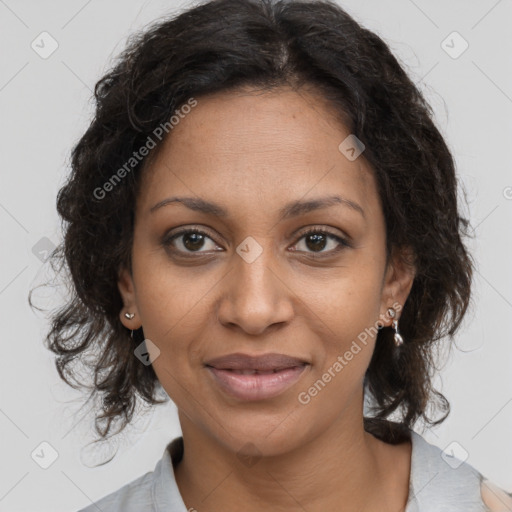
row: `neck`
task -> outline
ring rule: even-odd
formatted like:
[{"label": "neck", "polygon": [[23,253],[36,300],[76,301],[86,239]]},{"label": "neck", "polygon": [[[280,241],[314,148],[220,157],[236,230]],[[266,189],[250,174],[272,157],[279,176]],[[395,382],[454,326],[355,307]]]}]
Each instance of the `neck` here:
[{"label": "neck", "polygon": [[386,444],[364,430],[361,400],[359,409],[361,414],[347,414],[346,410],[328,429],[292,450],[280,455],[246,458],[241,457],[194,425],[186,416],[180,415],[184,444],[184,457],[175,469],[176,481],[188,509],[206,511],[242,509],[246,512],[260,511],[266,509],[282,512],[304,509],[313,512],[339,510],[342,503],[344,510],[364,511],[385,510],[384,503],[389,503],[389,510],[403,510],[407,499],[410,466],[403,461],[410,462],[410,446],[402,445],[400,459],[395,446]]}]

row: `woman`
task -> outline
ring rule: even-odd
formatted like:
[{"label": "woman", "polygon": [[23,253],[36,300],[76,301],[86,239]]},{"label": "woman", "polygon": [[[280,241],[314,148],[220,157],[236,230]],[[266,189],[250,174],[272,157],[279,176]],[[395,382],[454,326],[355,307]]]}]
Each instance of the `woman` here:
[{"label": "woman", "polygon": [[[486,481],[477,470],[428,443],[411,428],[420,419],[434,425],[444,421],[450,409],[446,399],[432,387],[433,350],[439,341],[454,336],[469,305],[473,264],[463,242],[468,223],[459,216],[454,159],[433,122],[430,108],[380,37],[361,27],[334,2],[213,0],[153,26],[132,41],[115,66],[96,86],[96,116],[72,153],[72,174],[58,196],[58,212],[67,223],[64,244],[54,256],[68,266],[76,294],[54,318],[48,341],[64,380],[74,374],[67,366],[85,353],[94,353],[95,393],[102,397],[102,413],[97,418],[97,431],[104,439],[120,420],[122,429],[131,419],[137,394],[153,405],[162,388],[176,404],[183,435],[171,442],[154,470],[83,510],[114,511],[259,510],[456,511],[512,510],[512,497]],[[427,408],[437,404],[442,414],[437,420],[427,416]],[[366,399],[373,414],[362,416]]]}]

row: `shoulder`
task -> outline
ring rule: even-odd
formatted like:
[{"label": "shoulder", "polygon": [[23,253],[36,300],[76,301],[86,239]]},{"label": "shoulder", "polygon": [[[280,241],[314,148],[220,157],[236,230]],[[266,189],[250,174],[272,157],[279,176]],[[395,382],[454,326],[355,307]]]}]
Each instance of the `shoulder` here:
[{"label": "shoulder", "polygon": [[512,494],[506,492],[487,479],[483,479],[481,489],[482,500],[488,508],[490,512],[512,512]]},{"label": "shoulder", "polygon": [[165,447],[163,457],[158,461],[154,470],[148,472],[117,490],[86,507],[78,511],[79,512],[117,512],[155,512],[161,510],[181,512],[186,510],[177,486],[174,474],[173,463],[180,461],[183,451],[182,437],[177,437]]},{"label": "shoulder", "polygon": [[155,510],[153,504],[151,495],[154,479],[154,471],[145,474],[104,497],[78,512],[96,512],[99,510],[106,512],[130,512],[138,510],[144,510],[151,511]]},{"label": "shoulder", "polygon": [[428,442],[420,435],[411,430],[412,451],[411,462],[410,505],[406,512],[420,511],[453,512],[457,511],[472,512],[498,512],[512,511],[512,497],[486,479],[481,473],[468,463],[457,458],[450,446],[444,450]]}]

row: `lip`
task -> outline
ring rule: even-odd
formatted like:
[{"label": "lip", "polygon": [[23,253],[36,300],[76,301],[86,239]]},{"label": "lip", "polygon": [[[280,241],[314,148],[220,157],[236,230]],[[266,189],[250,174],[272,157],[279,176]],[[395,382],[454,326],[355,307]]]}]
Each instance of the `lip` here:
[{"label": "lip", "polygon": [[269,353],[256,356],[240,353],[233,353],[227,355],[212,359],[205,362],[205,366],[213,367],[219,369],[242,370],[262,370],[260,371],[276,370],[304,365],[308,361],[283,354],[275,353]]},{"label": "lip", "polygon": [[214,382],[228,395],[239,400],[248,401],[255,401],[273,398],[281,394],[291,387],[299,380],[309,363],[303,360],[282,354],[266,354],[259,356],[252,356],[238,353],[210,360],[205,365]]}]

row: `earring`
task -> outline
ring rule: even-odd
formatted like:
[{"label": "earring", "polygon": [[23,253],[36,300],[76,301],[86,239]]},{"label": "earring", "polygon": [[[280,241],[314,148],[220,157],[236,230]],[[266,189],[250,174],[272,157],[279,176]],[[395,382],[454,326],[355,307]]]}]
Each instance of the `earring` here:
[{"label": "earring", "polygon": [[398,330],[398,321],[396,320],[393,321],[393,326],[395,330],[394,339],[395,344],[397,347],[401,346],[404,342],[404,341]]},{"label": "earring", "polygon": [[[133,313],[126,313],[124,314],[125,318],[126,318],[130,320],[134,318],[135,314]],[[131,339],[133,339],[133,330],[131,330]]]},{"label": "earring", "polygon": [[396,347],[400,347],[404,342],[404,341],[398,330],[398,320],[395,319],[396,315],[396,311],[392,308],[388,308],[387,312],[388,316],[394,319],[393,322],[393,327],[395,332],[394,335],[394,342]]}]

